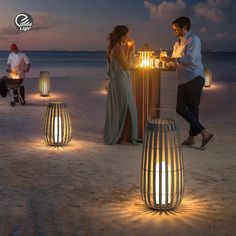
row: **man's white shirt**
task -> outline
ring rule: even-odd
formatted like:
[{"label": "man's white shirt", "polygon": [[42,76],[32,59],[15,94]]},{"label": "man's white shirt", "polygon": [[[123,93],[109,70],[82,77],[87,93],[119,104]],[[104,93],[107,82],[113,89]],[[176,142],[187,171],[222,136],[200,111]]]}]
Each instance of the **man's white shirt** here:
[{"label": "man's white shirt", "polygon": [[20,78],[24,78],[25,77],[25,73],[26,65],[30,63],[29,58],[24,54],[26,53],[20,52],[17,53],[11,52],[8,57],[7,65],[8,64],[12,65],[11,66],[11,70],[15,70],[17,74],[18,74]]}]

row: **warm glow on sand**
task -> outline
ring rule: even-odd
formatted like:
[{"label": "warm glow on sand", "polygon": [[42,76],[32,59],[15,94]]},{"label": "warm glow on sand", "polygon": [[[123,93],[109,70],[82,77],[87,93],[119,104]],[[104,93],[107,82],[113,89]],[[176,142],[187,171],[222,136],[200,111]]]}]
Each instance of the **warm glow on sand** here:
[{"label": "warm glow on sand", "polygon": [[[215,214],[219,214],[219,209],[216,209],[217,204],[210,203],[208,199],[205,199],[201,196],[185,196],[180,206],[176,210],[168,211],[157,211],[147,208],[143,203],[138,193],[135,197],[124,202],[114,202],[105,204],[96,211],[100,211],[100,217],[108,222],[112,220],[120,223],[129,225],[130,222],[139,222],[136,226],[141,228],[147,225],[151,227],[160,226],[165,224],[170,226],[168,227],[178,227],[178,225],[187,225],[193,227],[197,224],[203,223],[211,216]],[[208,205],[215,205],[214,209]],[[95,211],[96,209],[91,209]]]},{"label": "warm glow on sand", "polygon": [[50,102],[48,101],[59,100],[59,99],[62,100],[65,96],[65,95],[61,93],[57,93],[53,92],[54,93],[50,93],[50,95],[46,97],[39,96],[41,95],[37,93],[29,94],[27,94],[27,99],[37,101],[46,101]]},{"label": "warm glow on sand", "polygon": [[210,87],[204,87],[202,88],[206,91],[211,90],[215,91],[216,90],[221,90],[225,88],[223,83],[221,83],[213,82]]},{"label": "warm glow on sand", "polygon": [[49,146],[42,137],[40,140],[39,138],[32,140],[32,141],[30,145],[34,147],[36,149],[44,151],[45,152],[43,153],[48,152],[48,154],[52,153],[49,151],[53,151],[55,150],[60,152],[77,151],[84,151],[89,150],[92,148],[93,144],[87,141],[72,139],[70,143],[68,145],[59,147],[55,146]]},{"label": "warm glow on sand", "polygon": [[107,94],[107,90],[103,89],[101,90],[92,92],[95,94],[98,95],[106,96]]}]

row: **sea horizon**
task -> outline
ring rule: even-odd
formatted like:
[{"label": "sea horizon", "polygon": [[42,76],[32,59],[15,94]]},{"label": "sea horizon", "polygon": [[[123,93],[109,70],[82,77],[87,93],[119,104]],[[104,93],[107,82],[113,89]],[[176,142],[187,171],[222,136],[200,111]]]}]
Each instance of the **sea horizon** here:
[{"label": "sea horizon", "polygon": [[[31,64],[31,69],[27,76],[28,77],[38,77],[41,70],[46,71],[44,70],[50,71],[51,77],[62,77],[85,78],[100,78],[105,79],[107,71],[107,67],[106,50],[22,50],[29,57]],[[236,82],[236,52],[232,51],[229,52],[225,51],[220,51],[216,52],[212,51],[202,51],[202,57],[203,65],[211,70],[215,81],[219,81]],[[0,75],[1,77],[6,75],[6,67],[7,59],[9,54],[9,50],[0,50]],[[171,56],[171,50],[167,50],[168,55]],[[173,77],[173,74],[169,75]],[[158,53],[158,49],[156,52]]]}]

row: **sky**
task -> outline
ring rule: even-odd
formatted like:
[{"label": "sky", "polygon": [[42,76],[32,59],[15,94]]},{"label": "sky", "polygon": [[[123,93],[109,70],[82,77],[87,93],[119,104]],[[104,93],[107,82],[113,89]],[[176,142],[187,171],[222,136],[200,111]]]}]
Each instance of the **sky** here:
[{"label": "sky", "polygon": [[[174,43],[176,39],[172,32],[171,23],[174,19],[180,16],[186,16],[190,17],[192,24],[192,31],[199,35],[202,42],[202,46],[203,50],[216,51],[236,51],[236,34],[234,33],[236,28],[236,0],[200,0],[202,1],[191,0],[85,0],[0,0],[0,50],[8,50],[11,43],[17,43],[20,49],[31,50],[105,50],[107,46],[107,36],[117,24],[124,24],[128,26],[132,36],[136,42],[137,48],[147,43],[155,50],[160,48],[168,50],[172,49]],[[26,32],[19,31],[14,24],[15,16],[22,12],[27,12],[33,17],[33,28]]]}]

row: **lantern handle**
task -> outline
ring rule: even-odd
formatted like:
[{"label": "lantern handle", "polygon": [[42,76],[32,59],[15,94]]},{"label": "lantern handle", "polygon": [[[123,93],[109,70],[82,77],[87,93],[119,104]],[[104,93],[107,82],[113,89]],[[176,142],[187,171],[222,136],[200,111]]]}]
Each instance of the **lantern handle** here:
[{"label": "lantern handle", "polygon": [[171,108],[172,107],[168,108],[150,108],[148,111],[148,120],[150,120],[154,118],[158,118],[159,119],[161,118],[172,119],[176,121],[178,120],[177,115],[175,111],[175,108]]}]

